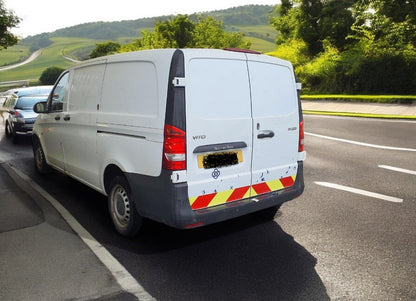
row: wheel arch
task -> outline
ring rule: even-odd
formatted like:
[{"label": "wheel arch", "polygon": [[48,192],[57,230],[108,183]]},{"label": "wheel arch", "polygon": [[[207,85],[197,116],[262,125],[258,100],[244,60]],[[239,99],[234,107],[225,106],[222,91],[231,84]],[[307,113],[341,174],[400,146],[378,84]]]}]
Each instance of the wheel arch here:
[{"label": "wheel arch", "polygon": [[32,142],[32,144],[36,142],[39,142],[40,144],[40,138],[36,135],[38,134],[33,133],[31,138]]},{"label": "wheel arch", "polygon": [[108,194],[110,189],[110,185],[112,180],[113,179],[117,176],[121,176],[125,177],[124,173],[117,165],[113,164],[109,164],[105,169],[103,175],[104,187],[106,194]]}]

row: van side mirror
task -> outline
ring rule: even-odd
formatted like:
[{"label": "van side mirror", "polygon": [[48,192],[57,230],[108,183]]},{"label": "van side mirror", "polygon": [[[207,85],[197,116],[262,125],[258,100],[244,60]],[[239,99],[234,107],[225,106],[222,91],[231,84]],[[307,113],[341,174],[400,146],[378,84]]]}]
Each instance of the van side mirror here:
[{"label": "van side mirror", "polygon": [[46,113],[48,112],[47,107],[47,102],[45,101],[41,101],[43,102],[39,102],[34,105],[33,110],[36,113]]}]

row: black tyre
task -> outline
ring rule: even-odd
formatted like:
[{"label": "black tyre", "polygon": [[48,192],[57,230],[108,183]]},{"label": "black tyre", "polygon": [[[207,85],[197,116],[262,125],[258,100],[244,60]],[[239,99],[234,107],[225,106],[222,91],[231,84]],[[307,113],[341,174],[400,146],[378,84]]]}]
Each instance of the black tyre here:
[{"label": "black tyre", "polygon": [[13,133],[11,125],[10,126],[9,122],[6,122],[5,129],[5,134],[6,138],[11,138]]},{"label": "black tyre", "polygon": [[50,166],[48,165],[46,161],[44,152],[38,139],[34,139],[33,141],[33,145],[34,161],[36,170],[41,174],[47,174],[51,172],[52,170]]},{"label": "black tyre", "polygon": [[129,185],[125,177],[121,176],[117,176],[111,181],[108,197],[108,203],[110,215],[112,219],[114,225],[117,231],[122,235],[131,237],[136,235],[139,231],[143,223],[143,219],[137,211],[133,196]]}]

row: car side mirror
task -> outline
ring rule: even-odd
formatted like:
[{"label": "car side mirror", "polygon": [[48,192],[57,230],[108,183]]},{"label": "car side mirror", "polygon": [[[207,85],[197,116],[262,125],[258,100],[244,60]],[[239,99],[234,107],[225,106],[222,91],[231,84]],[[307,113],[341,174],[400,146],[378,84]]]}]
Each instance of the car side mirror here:
[{"label": "car side mirror", "polygon": [[45,101],[41,101],[43,102],[39,102],[34,105],[33,110],[36,113],[46,113],[48,112],[47,107],[47,102]]}]

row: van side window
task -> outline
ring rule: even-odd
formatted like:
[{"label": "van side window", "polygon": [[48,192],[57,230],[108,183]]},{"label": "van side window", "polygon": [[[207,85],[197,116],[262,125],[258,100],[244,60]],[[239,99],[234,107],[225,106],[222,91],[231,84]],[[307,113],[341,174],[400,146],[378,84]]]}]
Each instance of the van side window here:
[{"label": "van side window", "polygon": [[67,82],[68,84],[69,73],[67,73],[62,76],[52,92],[52,96],[50,100],[51,104],[50,105],[51,111],[57,112],[58,111],[62,111],[63,107],[63,103],[65,99],[66,90]]}]

